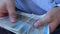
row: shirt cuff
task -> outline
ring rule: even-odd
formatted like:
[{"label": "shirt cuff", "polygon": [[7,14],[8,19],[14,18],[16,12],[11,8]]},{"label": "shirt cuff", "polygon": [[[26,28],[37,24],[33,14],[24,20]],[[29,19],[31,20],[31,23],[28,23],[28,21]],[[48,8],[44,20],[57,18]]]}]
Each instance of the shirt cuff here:
[{"label": "shirt cuff", "polygon": [[55,5],[59,7],[60,7],[60,4]]}]

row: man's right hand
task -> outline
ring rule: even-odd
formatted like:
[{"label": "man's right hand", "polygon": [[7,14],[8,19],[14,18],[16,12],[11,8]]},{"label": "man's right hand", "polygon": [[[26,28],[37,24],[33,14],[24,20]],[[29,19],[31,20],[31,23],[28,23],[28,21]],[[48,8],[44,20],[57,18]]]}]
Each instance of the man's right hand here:
[{"label": "man's right hand", "polygon": [[0,18],[6,16],[4,15],[9,15],[9,18],[11,22],[16,22],[16,18],[15,9],[15,5],[14,0],[0,0]]},{"label": "man's right hand", "polygon": [[45,24],[48,23],[49,25],[50,33],[52,33],[60,23],[60,7],[57,7],[53,8],[46,13],[45,16],[38,21],[33,25],[36,27],[40,27],[40,26]]}]

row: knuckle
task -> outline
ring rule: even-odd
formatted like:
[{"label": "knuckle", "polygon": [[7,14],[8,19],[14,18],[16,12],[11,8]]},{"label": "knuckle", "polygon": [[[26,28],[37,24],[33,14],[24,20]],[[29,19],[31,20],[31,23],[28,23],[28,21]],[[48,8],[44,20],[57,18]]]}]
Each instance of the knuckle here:
[{"label": "knuckle", "polygon": [[11,13],[10,16],[14,18],[16,17],[16,14],[15,13]]}]

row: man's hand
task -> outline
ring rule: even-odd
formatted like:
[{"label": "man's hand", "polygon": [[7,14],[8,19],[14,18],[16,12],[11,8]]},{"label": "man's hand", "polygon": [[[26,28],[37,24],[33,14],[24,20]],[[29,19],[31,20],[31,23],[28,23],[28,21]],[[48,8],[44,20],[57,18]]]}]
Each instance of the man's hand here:
[{"label": "man's hand", "polygon": [[44,24],[49,23],[50,31],[52,33],[60,23],[59,24],[60,20],[60,7],[57,7],[50,10],[50,11],[46,13],[46,14],[41,20],[37,21],[34,25],[36,27],[38,27]]},{"label": "man's hand", "polygon": [[10,21],[12,22],[16,22],[16,21],[15,17],[16,19],[15,8],[14,0],[0,0],[0,18],[3,17],[8,14],[9,16]]}]

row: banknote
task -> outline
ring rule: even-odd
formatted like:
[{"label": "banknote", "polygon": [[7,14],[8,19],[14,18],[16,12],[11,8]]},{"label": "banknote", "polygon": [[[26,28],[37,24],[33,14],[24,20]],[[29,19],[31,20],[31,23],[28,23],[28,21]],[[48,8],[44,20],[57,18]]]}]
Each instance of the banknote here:
[{"label": "banknote", "polygon": [[49,34],[49,25],[47,24],[45,24],[39,27],[40,28],[35,28],[33,24],[43,17],[45,15],[40,15],[42,16],[38,15],[32,14],[21,12],[17,14],[17,19],[16,17],[17,21],[16,23],[11,23],[8,16],[1,18],[0,19],[0,27],[2,27],[16,34]]}]

